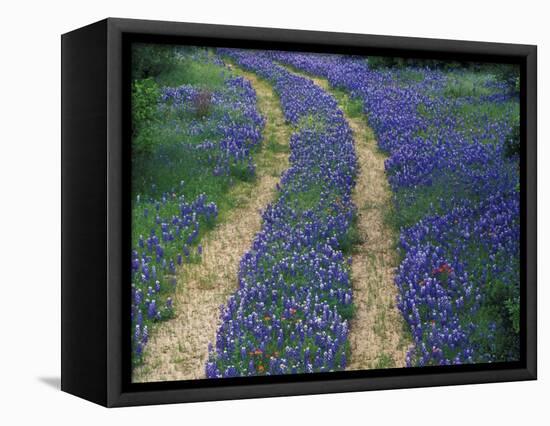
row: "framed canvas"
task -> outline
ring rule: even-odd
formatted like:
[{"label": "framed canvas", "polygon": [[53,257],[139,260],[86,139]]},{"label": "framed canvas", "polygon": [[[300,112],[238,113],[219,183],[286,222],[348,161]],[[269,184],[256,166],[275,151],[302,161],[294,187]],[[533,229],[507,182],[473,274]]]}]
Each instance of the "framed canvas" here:
[{"label": "framed canvas", "polygon": [[135,20],[110,18],[62,35],[62,390],[108,407],[120,406],[464,384],[536,379],[536,46]]}]

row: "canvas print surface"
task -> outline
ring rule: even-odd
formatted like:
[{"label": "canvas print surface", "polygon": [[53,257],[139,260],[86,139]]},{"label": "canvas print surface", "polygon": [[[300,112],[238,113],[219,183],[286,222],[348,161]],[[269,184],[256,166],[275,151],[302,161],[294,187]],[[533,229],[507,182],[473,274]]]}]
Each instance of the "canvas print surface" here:
[{"label": "canvas print surface", "polygon": [[131,344],[132,382],[147,382],[505,362],[519,360],[520,308],[519,68],[513,65],[293,52],[231,49],[133,43],[131,69],[132,139]]}]

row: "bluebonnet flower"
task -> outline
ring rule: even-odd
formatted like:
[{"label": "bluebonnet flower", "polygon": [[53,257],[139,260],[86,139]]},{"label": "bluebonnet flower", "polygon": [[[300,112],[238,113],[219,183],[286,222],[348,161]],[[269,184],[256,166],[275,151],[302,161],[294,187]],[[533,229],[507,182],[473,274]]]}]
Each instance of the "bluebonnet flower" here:
[{"label": "bluebonnet flower", "polygon": [[[463,98],[449,98],[444,92],[447,81],[445,73],[437,70],[417,68],[411,70],[421,75],[423,79],[402,84],[401,70],[372,70],[363,59],[349,56],[270,52],[270,57],[312,74],[326,77],[331,85],[345,90],[362,103],[380,148],[389,154],[385,166],[390,184],[395,193],[408,195],[394,199],[397,212],[415,208],[415,202],[431,188],[447,188],[417,222],[401,229],[400,247],[403,257],[395,279],[399,292],[398,306],[410,328],[414,343],[406,358],[407,365],[454,364],[495,361],[495,355],[481,348],[478,335],[484,333],[483,346],[494,347],[496,332],[491,326],[482,330],[475,320],[476,314],[487,300],[487,294],[482,290],[493,282],[506,283],[510,286],[519,286],[519,204],[517,159],[503,155],[505,141],[510,131],[511,116],[518,113],[512,108],[505,109],[499,118],[475,113],[477,106],[489,102],[500,106],[518,102],[517,96],[495,82],[490,84],[497,92],[486,96]],[[467,115],[470,106],[474,112]]]},{"label": "bluebonnet flower", "polygon": [[[171,310],[172,302],[160,293],[160,285],[165,291],[176,287],[176,265],[182,265],[185,258],[191,260],[190,246],[199,242],[201,228],[206,224],[212,225],[218,217],[218,207],[205,192],[190,200],[182,194],[187,189],[184,180],[178,179],[174,187],[164,190],[154,182],[150,182],[150,195],[139,194],[133,207],[141,213],[138,220],[148,226],[148,236],[134,236],[132,252],[132,277],[133,289],[131,313],[133,324],[140,315],[147,322],[163,319],[159,306],[166,304],[166,309]],[[241,77],[235,77],[228,73],[223,79],[223,84],[211,93],[208,100],[211,105],[212,114],[192,121],[187,130],[194,140],[208,134],[199,144],[182,142],[180,149],[184,152],[193,151],[192,155],[208,170],[219,170],[222,182],[229,177],[233,168],[241,168],[250,176],[256,173],[253,161],[253,148],[261,142],[265,119],[259,114],[256,102],[256,94],[249,81]],[[161,89],[161,98],[158,108],[162,111],[172,110],[182,112],[192,107],[192,101],[202,89],[196,86],[185,85],[177,87],[166,87]],[[171,167],[173,159],[166,157],[161,148],[156,154],[164,167]],[[209,61],[218,66],[226,67],[218,58],[204,55],[193,60]],[[147,302],[143,296],[148,291],[150,295],[149,300],[155,298],[155,302]],[[144,342],[139,342],[140,357],[145,346]],[[133,337],[134,354],[137,349],[137,340]],[[199,245],[196,252],[200,255],[203,247]]]},{"label": "bluebonnet flower", "polygon": [[[304,116],[317,115],[325,124],[323,132],[307,127],[297,129],[291,136],[290,168],[284,173],[280,183],[278,200],[266,208],[262,215],[263,225],[251,248],[242,258],[239,269],[239,289],[222,308],[221,315],[222,322],[217,334],[215,348],[211,348],[206,373],[208,377],[232,377],[236,375],[267,374],[289,374],[299,372],[327,371],[345,368],[345,359],[337,366],[334,362],[336,355],[344,351],[347,344],[347,320],[338,312],[353,302],[349,274],[350,265],[340,249],[340,241],[351,225],[356,210],[351,200],[351,193],[355,183],[356,159],[351,131],[335,99],[308,79],[296,76],[273,62],[267,55],[233,50],[222,50],[243,67],[255,72],[273,83],[282,105],[285,119],[297,125]],[[299,192],[319,190],[318,200],[305,208],[296,203],[294,195]],[[308,349],[304,344],[307,338],[316,341],[313,350],[321,353],[312,364]],[[289,285],[289,277],[307,283],[307,285]],[[235,351],[240,360],[237,364],[233,360]]]},{"label": "bluebonnet flower", "polygon": [[152,300],[149,304],[148,306],[147,313],[149,319],[155,318],[157,313],[156,301],[154,300]]}]

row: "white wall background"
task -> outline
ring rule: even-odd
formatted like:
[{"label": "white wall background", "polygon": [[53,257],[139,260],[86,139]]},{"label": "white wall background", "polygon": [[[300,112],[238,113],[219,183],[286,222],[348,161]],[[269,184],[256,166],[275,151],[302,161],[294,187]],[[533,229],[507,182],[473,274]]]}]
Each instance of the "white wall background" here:
[{"label": "white wall background", "polygon": [[[549,292],[545,287],[550,273],[547,268],[550,252],[546,247],[550,229],[545,219],[550,213],[550,202],[545,186],[550,183],[548,117],[550,113],[547,77],[550,73],[548,18],[542,1],[509,1],[483,2],[478,0],[432,1],[361,1],[343,0],[300,2],[296,0],[247,1],[241,0],[193,0],[173,2],[163,0],[24,1],[3,1],[1,6],[0,97],[0,281],[2,285],[0,296],[0,423],[7,425],[26,424],[76,424],[80,425],[141,424],[195,424],[202,423],[271,425],[344,424],[348,421],[364,424],[434,425],[497,424],[541,424],[548,417],[549,371]],[[539,50],[539,381],[531,382],[237,401],[107,410],[59,391],[60,327],[60,34],[109,16],[303,29],[536,44]]]}]

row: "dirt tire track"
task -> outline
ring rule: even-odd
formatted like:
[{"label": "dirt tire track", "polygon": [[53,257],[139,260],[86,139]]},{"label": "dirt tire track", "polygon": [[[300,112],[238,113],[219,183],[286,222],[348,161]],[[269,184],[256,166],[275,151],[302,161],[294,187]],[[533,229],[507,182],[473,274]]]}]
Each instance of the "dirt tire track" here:
[{"label": "dirt tire track", "polygon": [[146,348],[143,364],[134,369],[133,382],[150,382],[198,379],[205,378],[205,365],[208,355],[208,344],[215,341],[216,332],[219,326],[219,308],[237,288],[237,273],[240,260],[251,245],[254,237],[261,227],[260,211],[274,198],[276,185],[282,172],[288,168],[288,144],[291,130],[285,122],[278,98],[274,93],[271,86],[253,74],[231,66],[236,72],[249,80],[256,91],[259,111],[267,118],[264,131],[263,148],[255,158],[257,178],[254,183],[241,183],[232,188],[233,195],[239,204],[228,216],[226,220],[205,236],[201,243],[203,247],[202,262],[195,264],[187,264],[179,269],[177,289],[174,298],[175,318],[159,324],[155,329]]},{"label": "dirt tire track", "polygon": [[403,319],[396,305],[397,290],[394,281],[395,270],[398,262],[395,246],[397,239],[397,233],[385,220],[392,207],[391,191],[385,172],[384,163],[386,156],[378,149],[373,132],[368,126],[365,116],[356,117],[348,114],[343,104],[350,101],[349,97],[341,92],[335,92],[327,80],[301,72],[291,67],[284,65],[289,71],[310,79],[319,86],[336,97],[353,133],[358,164],[357,182],[354,189],[353,200],[358,209],[357,227],[359,242],[353,247],[352,264],[352,279],[355,314],[351,321],[349,338],[351,355],[347,370],[364,370],[378,368],[405,367],[406,352],[412,341],[405,330]]}]

